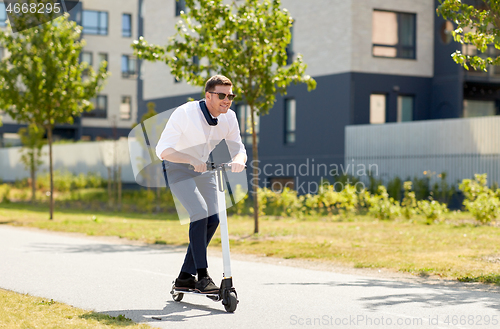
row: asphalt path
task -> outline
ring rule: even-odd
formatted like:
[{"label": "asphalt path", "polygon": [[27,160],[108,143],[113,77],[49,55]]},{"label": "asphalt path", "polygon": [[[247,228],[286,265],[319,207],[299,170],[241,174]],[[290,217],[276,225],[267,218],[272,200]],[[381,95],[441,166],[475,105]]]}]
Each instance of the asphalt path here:
[{"label": "asphalt path", "polygon": [[[0,225],[0,288],[56,300],[77,307],[116,316],[122,314],[136,322],[148,323],[158,328],[500,328],[500,293],[491,291],[480,291],[456,285],[429,284],[364,275],[340,273],[232,259],[233,280],[240,302],[235,313],[226,313],[222,304],[197,295],[185,295],[181,302],[174,302],[169,293],[172,281],[177,275],[184,256],[184,248],[164,246],[150,246],[124,243]],[[222,276],[222,258],[209,256],[209,272],[217,284]]]}]

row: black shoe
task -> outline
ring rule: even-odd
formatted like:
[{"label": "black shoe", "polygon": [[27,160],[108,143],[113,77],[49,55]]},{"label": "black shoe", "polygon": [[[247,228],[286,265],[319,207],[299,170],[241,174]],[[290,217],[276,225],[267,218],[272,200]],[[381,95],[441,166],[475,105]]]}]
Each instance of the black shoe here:
[{"label": "black shoe", "polygon": [[193,275],[192,277],[191,277],[187,279],[181,279],[177,278],[175,281],[174,285],[175,289],[180,290],[194,290],[196,285],[197,281]]},{"label": "black shoe", "polygon": [[195,286],[195,290],[200,293],[205,294],[219,293],[219,287],[216,286],[211,278],[207,276],[196,282]]}]

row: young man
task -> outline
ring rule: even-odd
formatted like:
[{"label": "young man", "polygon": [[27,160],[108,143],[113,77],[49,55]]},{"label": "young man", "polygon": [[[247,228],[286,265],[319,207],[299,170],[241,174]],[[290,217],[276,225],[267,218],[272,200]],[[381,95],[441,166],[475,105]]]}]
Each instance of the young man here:
[{"label": "young man", "polygon": [[[175,287],[180,290],[194,289],[201,293],[216,293],[219,289],[208,274],[207,247],[219,224],[217,204],[217,187],[214,174],[207,171],[206,163],[211,152],[222,139],[226,140],[232,158],[231,167],[231,172],[240,172],[244,170],[247,157],[245,148],[242,143],[237,119],[235,113],[229,108],[235,96],[232,92],[232,83],[227,77],[220,75],[215,75],[208,80],[205,87],[205,100],[189,102],[177,108],[169,119],[156,147],[156,154],[164,162],[171,191],[187,210],[190,217],[189,239],[190,243],[179,276],[175,281]],[[194,279],[197,273],[198,280]]]}]

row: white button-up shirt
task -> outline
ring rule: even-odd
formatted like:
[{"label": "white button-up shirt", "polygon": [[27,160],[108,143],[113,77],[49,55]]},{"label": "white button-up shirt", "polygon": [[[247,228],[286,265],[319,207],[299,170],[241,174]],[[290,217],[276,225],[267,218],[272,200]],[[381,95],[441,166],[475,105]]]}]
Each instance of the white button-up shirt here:
[{"label": "white button-up shirt", "polygon": [[198,101],[191,101],[177,108],[170,117],[161,135],[156,147],[156,155],[161,160],[161,155],[164,150],[168,148],[172,148],[176,151],[189,155],[204,162],[208,160],[209,155],[220,142],[225,139],[229,149],[232,159],[241,152],[246,155],[246,151],[241,139],[238,121],[234,112],[230,108],[226,114],[220,114],[217,118],[219,123],[215,126],[210,126],[206,121]]}]

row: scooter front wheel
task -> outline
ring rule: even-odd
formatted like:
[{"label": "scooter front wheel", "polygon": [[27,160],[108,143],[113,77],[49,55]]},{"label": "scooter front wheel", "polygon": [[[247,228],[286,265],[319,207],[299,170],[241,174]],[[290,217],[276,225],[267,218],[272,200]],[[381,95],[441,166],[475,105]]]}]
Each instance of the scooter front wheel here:
[{"label": "scooter front wheel", "polygon": [[177,294],[172,294],[172,297],[174,301],[179,302],[183,299],[184,294],[182,293],[175,293]]},{"label": "scooter front wheel", "polygon": [[224,305],[226,311],[230,313],[234,312],[236,310],[238,302],[237,297],[235,292],[230,292],[229,295],[229,297],[227,301],[228,303]]}]

